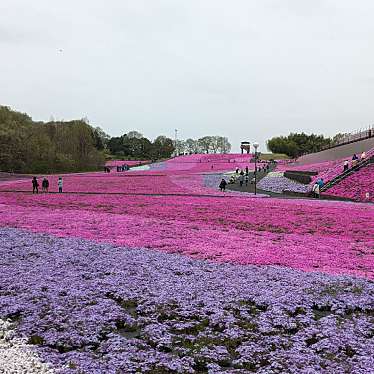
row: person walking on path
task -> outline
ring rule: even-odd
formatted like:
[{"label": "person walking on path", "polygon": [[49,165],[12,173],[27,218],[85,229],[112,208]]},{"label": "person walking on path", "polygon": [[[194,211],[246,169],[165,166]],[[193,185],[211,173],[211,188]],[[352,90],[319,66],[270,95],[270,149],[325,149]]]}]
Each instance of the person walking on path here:
[{"label": "person walking on path", "polygon": [[49,190],[48,192],[49,188],[49,182],[47,178],[45,176],[42,182],[42,192],[47,192],[48,194]]},{"label": "person walking on path", "polygon": [[244,186],[243,185],[244,179],[244,173],[239,176],[240,187]]},{"label": "person walking on path", "polygon": [[320,184],[319,186],[318,182],[316,182],[313,187],[312,190],[314,199],[315,198],[319,198],[320,196]]},{"label": "person walking on path", "polygon": [[246,165],[245,172],[248,177],[249,173],[249,169],[248,166],[247,167]]},{"label": "person walking on path", "polygon": [[225,179],[223,177],[219,185],[219,187],[221,191],[221,192],[225,192],[226,187],[227,183]]},{"label": "person walking on path", "polygon": [[59,193],[62,193],[63,187],[63,182],[62,177],[59,177],[58,182],[58,187]]},{"label": "person walking on path", "polygon": [[34,176],[32,180],[33,194],[36,193],[38,194],[38,190],[39,184],[36,177]]},{"label": "person walking on path", "polygon": [[245,185],[247,186],[249,181],[249,177],[248,173],[245,177]]},{"label": "person walking on path", "polygon": [[345,160],[344,163],[344,172],[348,170],[349,168],[349,164],[348,160]]}]

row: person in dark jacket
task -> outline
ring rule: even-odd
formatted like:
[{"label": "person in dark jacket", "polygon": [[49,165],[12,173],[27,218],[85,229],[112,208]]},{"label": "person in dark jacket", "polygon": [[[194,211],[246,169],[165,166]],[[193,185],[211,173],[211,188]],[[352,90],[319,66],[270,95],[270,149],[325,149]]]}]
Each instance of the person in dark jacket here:
[{"label": "person in dark jacket", "polygon": [[32,180],[33,191],[33,195],[35,193],[38,193],[38,190],[39,184],[36,177],[34,176]]},{"label": "person in dark jacket", "polygon": [[42,192],[47,192],[48,194],[49,186],[49,182],[47,178],[45,177],[42,182]]},{"label": "person in dark jacket", "polygon": [[222,179],[219,185],[219,187],[222,193],[223,192],[224,192],[226,188],[227,183],[225,179]]}]

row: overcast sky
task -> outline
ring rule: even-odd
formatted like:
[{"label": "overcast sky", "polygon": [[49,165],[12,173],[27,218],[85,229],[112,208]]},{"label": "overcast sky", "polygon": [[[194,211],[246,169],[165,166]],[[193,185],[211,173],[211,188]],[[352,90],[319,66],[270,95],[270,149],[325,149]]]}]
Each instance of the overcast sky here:
[{"label": "overcast sky", "polygon": [[259,141],[263,151],[266,138],[295,131],[316,132],[328,135],[358,129],[374,122],[374,1],[370,0],[89,0],[0,0],[0,104],[28,113],[36,120],[88,118],[93,125],[101,127],[113,137],[137,129],[150,139],[162,134],[173,137],[176,128],[181,138],[220,135],[228,136],[234,147],[242,140]]}]

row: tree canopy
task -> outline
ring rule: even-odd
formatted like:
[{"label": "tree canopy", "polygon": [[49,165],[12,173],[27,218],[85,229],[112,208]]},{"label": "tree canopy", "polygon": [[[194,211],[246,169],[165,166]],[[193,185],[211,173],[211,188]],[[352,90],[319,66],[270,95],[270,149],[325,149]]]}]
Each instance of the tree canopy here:
[{"label": "tree canopy", "polygon": [[314,134],[308,135],[304,133],[292,133],[287,136],[282,136],[274,137],[267,141],[267,146],[270,151],[274,153],[282,153],[294,158],[298,157],[304,154],[309,153],[317,152],[324,148],[324,147],[329,146],[332,142],[331,138],[326,138],[322,135],[318,135]]},{"label": "tree canopy", "polygon": [[107,142],[108,149],[112,155],[126,158],[147,159],[157,160],[158,159],[168,158],[174,155],[201,153],[227,153],[231,150],[231,145],[226,137],[218,136],[205,136],[199,139],[176,140],[176,141],[162,135],[159,136],[152,142],[136,131],[132,131],[119,137],[113,137]]},{"label": "tree canopy", "polygon": [[220,136],[205,136],[198,139],[191,139],[175,141],[163,135],[158,136],[152,141],[148,139],[139,132],[134,130],[117,137],[111,137],[99,127],[92,127],[87,118],[69,121],[56,121],[52,118],[50,122],[36,122],[26,114],[15,111],[5,106],[0,106],[0,171],[5,171],[23,173],[51,173],[99,170],[104,166],[106,158],[113,156],[125,159],[156,160],[169,158],[174,155],[201,153],[229,153],[231,145],[226,137]]},{"label": "tree canopy", "polygon": [[231,145],[227,137],[219,136],[205,136],[196,140],[189,138],[185,140],[178,141],[177,148],[177,153],[181,154],[188,153],[186,154],[201,153],[229,153],[231,149]]},{"label": "tree canopy", "polygon": [[34,122],[28,115],[14,111],[7,107],[0,105],[0,170],[24,173],[39,173],[67,171],[73,171],[96,170],[104,164],[105,160],[103,150],[105,146],[105,139],[104,132],[98,128],[94,129],[84,120],[75,120],[67,122]]}]

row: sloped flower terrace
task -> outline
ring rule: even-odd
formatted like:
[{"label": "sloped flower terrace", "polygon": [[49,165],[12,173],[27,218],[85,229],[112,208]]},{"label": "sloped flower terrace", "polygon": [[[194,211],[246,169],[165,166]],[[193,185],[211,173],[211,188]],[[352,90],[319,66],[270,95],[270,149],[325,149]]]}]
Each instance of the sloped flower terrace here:
[{"label": "sloped flower terrace", "polygon": [[283,200],[270,198],[254,198],[250,195],[218,192],[212,189],[215,171],[234,170],[237,164],[244,168],[249,161],[236,156],[221,160],[218,155],[211,158],[195,156],[168,161],[148,170],[114,174],[95,173],[65,177],[65,194],[30,194],[29,190],[30,181],[8,181],[0,186],[0,353],[0,365],[13,373],[132,373],[324,373],[367,373],[374,370],[374,339],[373,335],[374,303],[374,229],[373,225],[374,209],[372,205],[339,202]]}]

